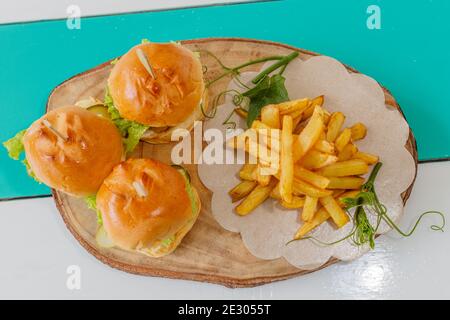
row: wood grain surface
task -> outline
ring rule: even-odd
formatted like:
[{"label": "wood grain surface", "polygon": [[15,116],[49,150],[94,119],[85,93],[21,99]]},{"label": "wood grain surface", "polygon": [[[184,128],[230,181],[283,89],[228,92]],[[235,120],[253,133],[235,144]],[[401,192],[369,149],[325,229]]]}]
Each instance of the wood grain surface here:
[{"label": "wood grain surface", "polygon": [[[294,268],[282,258],[271,260],[262,260],[252,256],[244,246],[239,234],[225,230],[216,222],[211,213],[211,192],[203,186],[198,177],[196,165],[187,165],[193,181],[201,197],[202,209],[198,220],[176,251],[171,255],[158,259],[131,252],[127,252],[116,248],[107,249],[98,247],[95,240],[96,227],[96,214],[88,209],[83,201],[54,190],[52,192],[57,207],[67,227],[81,245],[99,260],[112,267],[135,274],[210,282],[232,287],[249,287],[289,278],[311,272]],[[295,50],[300,52],[300,58],[305,60],[317,54],[278,43],[246,39],[224,38],[209,38],[182,42],[192,50],[200,51],[202,62],[207,68],[205,79],[211,79],[223,72],[212,57],[202,51],[206,50],[213,53],[227,66],[235,66],[255,58],[273,55],[285,55]],[[108,62],[95,68],[75,76],[59,85],[52,91],[47,104],[48,111],[92,96],[103,99],[107,79],[112,65]],[[132,156],[137,157],[150,157],[170,163],[170,151],[174,144],[156,145],[140,143]],[[410,131],[410,136],[406,146],[416,161],[416,173],[417,171],[417,150],[414,135]],[[210,89],[209,96],[213,97],[228,85],[229,78],[218,82]],[[385,87],[386,103],[402,111],[394,98]],[[402,195],[405,203],[411,192],[413,184]],[[332,259],[320,268],[324,268],[338,261]],[[261,65],[257,65],[245,70],[257,70]],[[358,72],[354,69],[347,67],[350,72]]]}]

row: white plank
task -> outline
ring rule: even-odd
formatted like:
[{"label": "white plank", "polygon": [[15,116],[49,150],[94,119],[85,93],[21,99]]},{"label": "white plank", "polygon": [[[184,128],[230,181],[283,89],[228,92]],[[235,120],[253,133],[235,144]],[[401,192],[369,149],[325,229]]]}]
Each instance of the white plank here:
[{"label": "white plank", "polygon": [[67,8],[71,5],[77,5],[81,10],[82,16],[91,16],[142,11],[168,9],[173,9],[183,7],[201,6],[215,4],[228,4],[246,2],[250,2],[253,0],[151,0],[98,0],[94,1],[90,0],[22,0],[6,1],[0,1],[0,23],[7,23],[67,18]]},{"label": "white plank", "polygon": [[[295,299],[390,298],[394,299],[411,298],[450,299],[450,286],[441,285],[450,282],[448,268],[450,261],[450,231],[443,233],[430,231],[428,227],[435,219],[426,219],[415,235],[408,239],[401,239],[391,233],[378,239],[376,250],[351,263],[341,263],[313,274],[259,287],[246,289],[229,289],[216,285],[186,281],[137,276],[114,270],[98,261],[79,245],[66,228],[51,198],[5,202],[0,203],[0,240],[2,251],[2,263],[0,269],[0,299],[11,298],[39,298],[88,299],[92,298],[113,299],[118,298],[133,299]],[[450,188],[450,162],[420,165],[418,178],[401,225],[405,228],[409,227],[422,211],[437,209],[448,214],[450,210],[448,195]],[[70,291],[66,286],[67,275],[66,270],[69,265],[78,265],[81,269],[81,290]]]}]

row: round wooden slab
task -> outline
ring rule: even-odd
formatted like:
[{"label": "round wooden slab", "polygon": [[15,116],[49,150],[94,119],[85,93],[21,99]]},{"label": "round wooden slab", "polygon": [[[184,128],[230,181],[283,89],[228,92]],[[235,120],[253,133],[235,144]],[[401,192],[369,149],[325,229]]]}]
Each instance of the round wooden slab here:
[{"label": "round wooden slab", "polygon": [[[251,255],[244,246],[239,234],[224,230],[214,219],[211,213],[211,192],[203,186],[198,177],[196,165],[189,165],[188,169],[202,200],[202,210],[197,222],[174,253],[166,257],[155,259],[140,254],[127,252],[116,248],[107,249],[98,247],[95,240],[96,226],[96,214],[87,208],[83,200],[74,198],[57,191],[52,191],[56,204],[67,227],[84,248],[101,261],[113,267],[130,273],[210,282],[232,287],[250,287],[284,279],[312,272],[294,268],[282,258],[274,260],[261,260]],[[206,50],[215,54],[226,66],[235,66],[255,58],[274,55],[286,55],[294,50],[299,51],[301,59],[306,59],[317,54],[278,43],[245,39],[224,38],[224,39],[211,38],[182,42],[189,48],[197,51]],[[108,62],[93,69],[80,74],[64,82],[53,90],[48,100],[47,111],[93,96],[102,100],[107,78],[112,66]],[[151,157],[170,163],[170,150],[174,144],[156,145],[141,143],[132,156],[137,157]],[[210,80],[222,72],[219,66],[209,55],[201,53],[202,63],[207,67],[206,78]],[[213,85],[209,93],[212,98],[227,86],[229,79],[225,79]],[[417,151],[414,137],[411,132],[407,147],[417,163]],[[390,93],[385,89],[386,103],[402,111]],[[412,188],[412,184],[402,196],[406,203]],[[324,268],[338,261],[332,259],[320,268]],[[262,66],[252,66],[255,71]],[[358,72],[349,67],[350,72]]]}]

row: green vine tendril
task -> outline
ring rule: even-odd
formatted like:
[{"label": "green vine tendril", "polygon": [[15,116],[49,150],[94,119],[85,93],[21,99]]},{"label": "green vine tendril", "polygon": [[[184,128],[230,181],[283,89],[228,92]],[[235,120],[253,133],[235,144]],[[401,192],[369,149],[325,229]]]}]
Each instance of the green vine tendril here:
[{"label": "green vine tendril", "polygon": [[[441,212],[432,210],[422,213],[416,221],[410,231],[405,232],[388,216],[386,207],[379,201],[374,185],[375,179],[383,163],[377,163],[374,168],[368,180],[362,187],[361,192],[354,198],[346,198],[342,200],[346,206],[347,213],[351,208],[356,208],[353,218],[353,227],[349,234],[338,240],[331,242],[324,242],[312,236],[308,236],[297,240],[291,240],[286,245],[294,241],[307,240],[311,240],[318,244],[326,246],[331,246],[350,239],[354,245],[359,246],[369,243],[369,246],[373,249],[375,246],[375,235],[377,234],[381,221],[385,221],[388,226],[399,234],[404,237],[410,237],[416,230],[421,221],[425,216],[434,214],[442,217],[442,225],[436,225],[434,224],[430,226],[431,230],[444,232],[445,223],[445,215]],[[367,217],[366,211],[367,211],[377,216],[375,227],[371,225]]]}]

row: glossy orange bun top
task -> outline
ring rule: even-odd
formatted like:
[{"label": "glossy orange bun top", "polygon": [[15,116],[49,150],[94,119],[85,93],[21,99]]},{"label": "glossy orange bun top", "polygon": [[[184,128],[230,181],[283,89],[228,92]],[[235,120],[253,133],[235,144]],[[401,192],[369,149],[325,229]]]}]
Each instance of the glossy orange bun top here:
[{"label": "glossy orange bun top", "polygon": [[[85,196],[95,194],[100,186],[104,179],[121,160],[123,153],[122,139],[119,132],[112,122],[80,107],[74,106],[66,106],[51,111],[33,123],[25,133],[23,140],[27,160],[33,172],[38,179],[50,187],[75,196]],[[45,120],[66,139],[60,137],[44,124]]]},{"label": "glossy orange bun top", "polygon": [[[115,65],[108,79],[108,87],[115,105],[122,117],[133,121],[153,127],[175,126],[189,117],[200,104],[204,89],[202,66],[199,60],[192,51],[178,44],[171,44],[146,43],[135,46],[123,56],[119,60]],[[144,53],[155,74],[155,79],[144,66],[137,54],[138,48]]]},{"label": "glossy orange bun top", "polygon": [[[124,249],[132,250],[151,247],[155,242],[160,241],[172,236],[195,217],[186,188],[186,182],[182,174],[172,167],[158,161],[149,159],[129,159],[115,167],[112,173],[106,178],[97,195],[97,208],[101,211],[105,231],[114,244]],[[145,191],[145,196],[138,192],[132,184],[136,182],[140,183]]]}]

